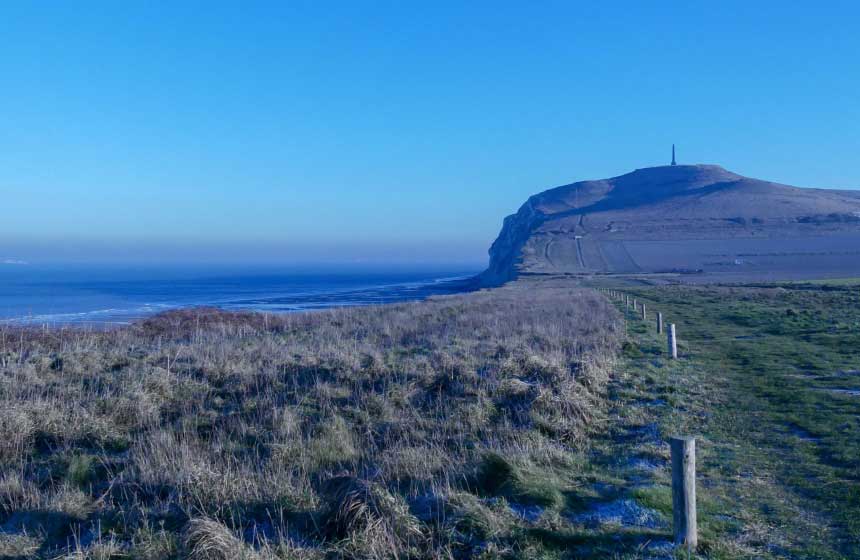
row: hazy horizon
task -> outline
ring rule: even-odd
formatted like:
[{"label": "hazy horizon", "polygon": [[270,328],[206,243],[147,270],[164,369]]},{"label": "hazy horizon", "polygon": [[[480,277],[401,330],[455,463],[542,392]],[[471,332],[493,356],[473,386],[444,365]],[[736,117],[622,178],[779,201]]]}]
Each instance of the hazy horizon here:
[{"label": "hazy horizon", "polygon": [[393,2],[151,4],[96,2],[65,4],[34,2],[6,6],[0,26],[4,39],[0,68],[6,80],[0,94],[0,190],[5,198],[0,230],[0,262],[235,263],[487,263],[487,251],[503,222],[527,197],[550,187],[668,163],[671,143],[678,144],[678,163],[714,163],[741,174],[793,185],[832,188],[860,188],[860,170],[851,165],[860,146],[858,135],[860,74],[852,70],[860,53],[857,3],[833,2],[825,9],[772,2],[703,4],[668,2],[653,7],[630,2],[605,7],[553,2],[526,5],[500,2],[408,4]]},{"label": "hazy horizon", "polygon": [[10,268],[35,265],[139,266],[143,267],[172,266],[209,266],[218,267],[241,266],[253,268],[315,268],[338,267],[343,268],[368,266],[374,268],[419,268],[443,265],[454,266],[481,267],[487,265],[486,247],[475,247],[473,251],[462,245],[436,246],[422,250],[416,255],[416,247],[411,245],[368,246],[354,245],[324,246],[317,244],[296,245],[261,242],[241,244],[225,240],[221,243],[184,240],[154,242],[148,239],[133,242],[61,241],[58,248],[51,240],[15,243],[4,237],[0,257],[0,267]]}]

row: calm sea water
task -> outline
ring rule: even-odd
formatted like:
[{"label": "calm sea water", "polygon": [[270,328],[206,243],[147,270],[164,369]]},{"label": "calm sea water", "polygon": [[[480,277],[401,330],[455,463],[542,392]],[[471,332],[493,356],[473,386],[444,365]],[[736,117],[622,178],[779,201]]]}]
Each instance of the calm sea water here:
[{"label": "calm sea water", "polygon": [[479,267],[460,266],[412,268],[333,267],[284,269],[253,267],[190,267],[182,268],[6,265],[0,267],[0,322],[39,324],[124,324],[169,309],[199,306],[213,306],[229,310],[258,310],[272,312],[291,312],[341,306],[354,306],[423,299],[429,296],[466,291],[471,285],[469,279],[479,272]]}]

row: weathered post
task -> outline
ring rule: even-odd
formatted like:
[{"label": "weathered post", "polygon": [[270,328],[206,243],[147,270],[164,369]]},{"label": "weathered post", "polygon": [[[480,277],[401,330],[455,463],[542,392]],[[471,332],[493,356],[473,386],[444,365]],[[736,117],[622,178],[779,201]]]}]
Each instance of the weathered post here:
[{"label": "weathered post", "polygon": [[630,305],[630,296],[627,296],[626,299],[626,309],[628,309],[629,311]]},{"label": "weathered post", "polygon": [[676,437],[670,439],[672,470],[673,529],[675,545],[686,544],[689,551],[694,551],[697,546],[697,519],[695,483],[695,437]]},{"label": "weathered post", "polygon": [[642,321],[646,321],[647,317],[646,312],[646,307],[645,303],[642,303],[641,310],[641,315]]},{"label": "weathered post", "polygon": [[662,335],[663,331],[663,317],[661,312],[658,312],[656,321],[657,323],[657,333]]},{"label": "weathered post", "polygon": [[677,359],[678,355],[677,352],[677,348],[676,329],[675,324],[669,324],[668,327],[668,337],[667,335],[668,352],[672,360],[673,359]]}]

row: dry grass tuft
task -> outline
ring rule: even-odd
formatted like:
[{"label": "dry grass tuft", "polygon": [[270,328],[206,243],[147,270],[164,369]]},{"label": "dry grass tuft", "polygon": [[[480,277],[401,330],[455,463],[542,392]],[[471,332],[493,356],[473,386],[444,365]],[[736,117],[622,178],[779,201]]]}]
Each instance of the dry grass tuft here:
[{"label": "dry grass tuft", "polygon": [[407,503],[401,496],[394,495],[381,485],[346,476],[332,479],[326,482],[325,495],[330,508],[324,517],[323,534],[341,541],[350,555],[360,558],[375,558],[408,557],[421,548],[426,536],[418,519],[410,513]]},{"label": "dry grass tuft", "polygon": [[244,544],[230,529],[220,522],[212,519],[202,518],[190,520],[183,536],[183,544],[189,560],[228,560],[251,559],[254,554],[247,550]]}]

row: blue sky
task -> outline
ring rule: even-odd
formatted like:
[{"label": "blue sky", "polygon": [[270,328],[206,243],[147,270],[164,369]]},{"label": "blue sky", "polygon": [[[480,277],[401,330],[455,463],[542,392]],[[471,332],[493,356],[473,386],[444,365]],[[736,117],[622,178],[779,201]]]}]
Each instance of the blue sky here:
[{"label": "blue sky", "polygon": [[0,194],[0,257],[34,260],[409,261],[483,262],[504,216],[515,211],[530,194],[576,180],[614,176],[636,168],[667,163],[673,141],[682,163],[718,163],[738,173],[803,186],[860,187],[860,32],[860,2],[458,2],[435,1],[209,2],[6,2],[0,9]]}]

